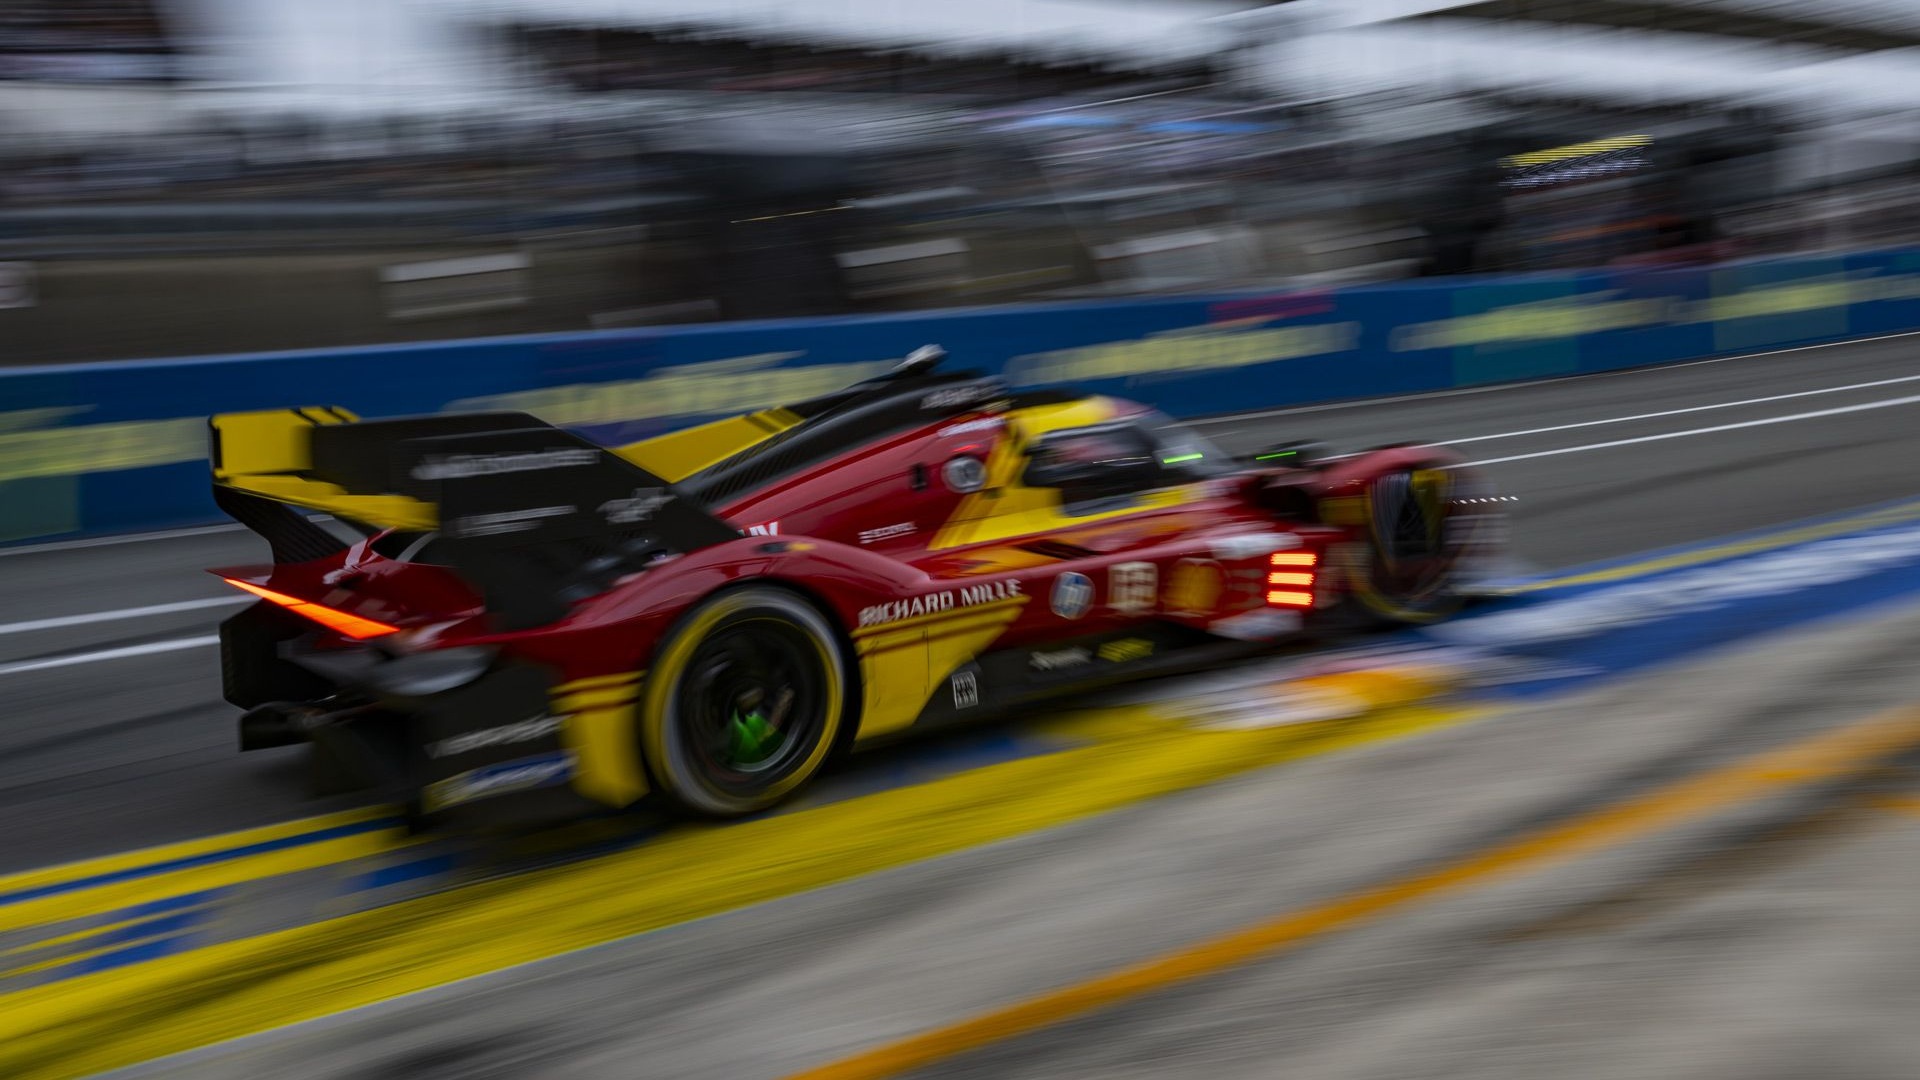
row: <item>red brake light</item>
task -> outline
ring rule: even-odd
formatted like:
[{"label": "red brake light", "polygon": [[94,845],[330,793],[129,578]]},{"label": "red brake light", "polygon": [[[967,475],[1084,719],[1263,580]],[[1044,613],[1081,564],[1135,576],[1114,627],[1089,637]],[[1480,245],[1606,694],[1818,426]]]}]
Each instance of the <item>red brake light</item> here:
[{"label": "red brake light", "polygon": [[361,640],[398,632],[399,628],[328,607],[232,578],[223,578],[228,584],[272,602],[352,639]]},{"label": "red brake light", "polygon": [[1294,569],[1274,569],[1267,574],[1268,586],[1294,586],[1287,589],[1273,589],[1265,594],[1266,603],[1273,607],[1312,608],[1315,602],[1312,590],[1319,553],[1312,551],[1276,552],[1270,555],[1270,567]]}]

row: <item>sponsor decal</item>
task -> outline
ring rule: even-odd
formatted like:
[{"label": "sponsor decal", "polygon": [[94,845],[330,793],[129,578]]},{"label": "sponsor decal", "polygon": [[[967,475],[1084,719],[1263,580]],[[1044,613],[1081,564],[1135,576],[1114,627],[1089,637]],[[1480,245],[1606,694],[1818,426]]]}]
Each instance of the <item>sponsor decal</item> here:
[{"label": "sponsor decal", "polygon": [[585,448],[567,448],[540,451],[481,454],[459,454],[428,458],[412,470],[413,478],[421,480],[461,479],[481,476],[586,466],[597,463],[601,451]]},{"label": "sponsor decal", "polygon": [[563,719],[549,714],[509,724],[459,734],[428,744],[427,749],[429,756],[436,759],[461,754],[488,747],[530,741],[554,733],[560,729]]},{"label": "sponsor decal", "polygon": [[954,408],[1001,396],[1006,392],[1000,386],[992,384],[973,384],[950,387],[934,391],[922,397],[918,406],[923,410],[932,410]]},{"label": "sponsor decal", "polygon": [[959,455],[946,462],[942,469],[943,480],[950,489],[959,493],[970,493],[980,490],[984,485],[986,477],[986,466],[980,458],[969,455]]},{"label": "sponsor decal", "polygon": [[997,431],[1004,427],[1006,422],[1004,417],[997,415],[974,419],[945,427],[936,432],[939,437],[948,437],[990,431]]},{"label": "sponsor decal", "polygon": [[858,539],[861,544],[869,544],[912,534],[918,530],[915,522],[904,522],[896,524],[858,532]]},{"label": "sponsor decal", "polygon": [[1051,609],[1055,615],[1070,620],[1079,620],[1090,610],[1093,600],[1094,588],[1091,580],[1087,575],[1077,572],[1063,572],[1055,579],[1050,597]]},{"label": "sponsor decal", "polygon": [[970,667],[955,672],[950,680],[954,709],[959,710],[974,708],[979,704],[978,674],[976,669]]},{"label": "sponsor decal", "polygon": [[780,534],[780,524],[778,520],[747,526],[746,535],[772,536]]},{"label": "sponsor decal", "polygon": [[422,791],[422,806],[429,812],[442,810],[477,800],[516,792],[564,785],[571,780],[575,770],[575,754],[571,751],[563,750],[481,767],[427,785]]},{"label": "sponsor decal", "polygon": [[1211,542],[1212,551],[1216,558],[1234,560],[1261,557],[1273,552],[1296,549],[1301,546],[1301,540],[1297,535],[1289,533],[1267,533],[1263,532],[1232,535],[1215,538]]},{"label": "sponsor decal", "polygon": [[630,497],[610,500],[600,505],[599,511],[610,524],[628,525],[641,524],[650,520],[654,514],[672,500],[672,495],[663,489],[653,488],[636,488]]},{"label": "sponsor decal", "polygon": [[466,516],[454,519],[446,524],[445,531],[454,538],[467,538],[500,535],[537,529],[542,520],[571,515],[578,511],[573,505],[532,508]]},{"label": "sponsor decal", "polygon": [[858,623],[860,628],[883,625],[931,613],[988,603],[1023,596],[1021,582],[1015,579],[998,580],[870,606],[861,610]]},{"label": "sponsor decal", "polygon": [[1141,615],[1153,611],[1157,602],[1158,580],[1157,567],[1151,562],[1128,562],[1115,564],[1109,569],[1108,588],[1108,605],[1116,612],[1128,615]]},{"label": "sponsor decal", "polygon": [[1116,664],[1142,660],[1151,656],[1154,651],[1154,643],[1140,638],[1127,638],[1104,643],[1099,648],[1098,655],[1102,661]]},{"label": "sponsor decal", "polygon": [[1265,327],[1268,318],[1258,317],[1219,324],[1205,324],[1156,332],[1141,339],[1123,339],[1015,357],[1008,365],[1010,381],[1021,386],[1143,376],[1167,378],[1195,371],[1238,369],[1278,361],[1354,350],[1360,340],[1362,325],[1356,321]]},{"label": "sponsor decal", "polygon": [[1225,577],[1223,569],[1218,563],[1205,559],[1183,558],[1176,564],[1169,578],[1166,600],[1166,609],[1169,613],[1193,616],[1209,614],[1215,610],[1225,590]]},{"label": "sponsor decal", "polygon": [[1072,647],[1048,651],[1036,651],[1029,656],[1029,666],[1032,670],[1040,672],[1050,672],[1074,668],[1092,663],[1093,655],[1089,649],[1082,647]]}]

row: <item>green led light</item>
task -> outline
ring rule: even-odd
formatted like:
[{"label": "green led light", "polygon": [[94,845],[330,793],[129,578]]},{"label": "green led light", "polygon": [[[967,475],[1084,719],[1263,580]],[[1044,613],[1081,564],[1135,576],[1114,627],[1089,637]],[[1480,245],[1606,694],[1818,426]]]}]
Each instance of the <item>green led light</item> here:
[{"label": "green led light", "polygon": [[1295,456],[1299,453],[1297,450],[1287,450],[1258,455],[1254,460],[1263,461]]},{"label": "green led light", "polygon": [[1178,455],[1163,459],[1163,463],[1168,465],[1203,459],[1204,454],[1197,452]]}]

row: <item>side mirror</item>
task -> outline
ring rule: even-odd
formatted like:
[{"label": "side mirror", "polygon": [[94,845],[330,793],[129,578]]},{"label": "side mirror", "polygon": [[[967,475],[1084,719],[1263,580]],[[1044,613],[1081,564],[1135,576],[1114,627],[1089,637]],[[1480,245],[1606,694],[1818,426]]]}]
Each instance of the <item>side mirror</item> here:
[{"label": "side mirror", "polygon": [[1295,440],[1272,445],[1251,455],[1250,461],[1258,467],[1273,468],[1315,468],[1332,456],[1330,448],[1324,443],[1310,440]]}]

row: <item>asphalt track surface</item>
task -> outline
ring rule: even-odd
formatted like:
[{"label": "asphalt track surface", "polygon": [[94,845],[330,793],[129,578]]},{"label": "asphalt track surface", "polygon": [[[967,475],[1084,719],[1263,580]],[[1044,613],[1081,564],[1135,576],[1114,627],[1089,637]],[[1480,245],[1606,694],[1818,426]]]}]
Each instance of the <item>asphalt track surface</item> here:
[{"label": "asphalt track surface", "polygon": [[[1248,775],[1099,817],[857,879],[239,1044],[170,1066],[178,1076],[775,1076],[823,1065],[1398,875],[1423,858],[1471,852],[1565,810],[1643,795],[1652,780],[1711,768],[1911,703],[1920,619],[1906,612],[1424,736]],[[1584,1076],[1910,1076],[1920,1072],[1917,1036],[1894,1019],[1920,1003],[1920,979],[1897,976],[1882,944],[1912,911],[1920,827],[1895,792],[1879,802],[1772,792],[1728,821],[1691,821],[1692,842],[1635,843],[1568,869],[1433,903],[1325,945],[1145,994],[1012,1040],[957,1041],[923,1066],[927,1076],[1535,1076],[1559,1067]],[[1299,437],[1350,449],[1392,441],[1447,441],[1515,496],[1515,557],[1546,571],[1919,495],[1920,338],[1898,338],[1538,384],[1206,421],[1203,429],[1234,451]],[[263,544],[240,531],[0,553],[1,873],[352,807],[304,799],[293,754],[235,754],[231,710],[218,700],[216,650],[198,642],[230,608],[204,567],[261,560]],[[1818,887],[1839,877],[1861,884],[1833,897]]]}]

